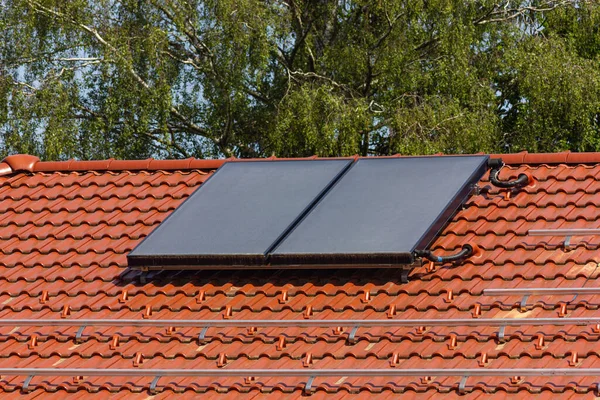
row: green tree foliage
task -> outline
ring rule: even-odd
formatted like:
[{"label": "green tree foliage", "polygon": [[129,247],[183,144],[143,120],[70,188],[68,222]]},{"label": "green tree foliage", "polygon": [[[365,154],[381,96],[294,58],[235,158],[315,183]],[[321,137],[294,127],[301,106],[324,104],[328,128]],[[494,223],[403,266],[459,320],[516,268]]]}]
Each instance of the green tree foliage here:
[{"label": "green tree foliage", "polygon": [[517,151],[600,150],[600,1],[573,0],[206,0],[0,0],[0,153],[27,152],[48,159],[125,157],[306,156],[316,154],[320,156],[494,152]]}]

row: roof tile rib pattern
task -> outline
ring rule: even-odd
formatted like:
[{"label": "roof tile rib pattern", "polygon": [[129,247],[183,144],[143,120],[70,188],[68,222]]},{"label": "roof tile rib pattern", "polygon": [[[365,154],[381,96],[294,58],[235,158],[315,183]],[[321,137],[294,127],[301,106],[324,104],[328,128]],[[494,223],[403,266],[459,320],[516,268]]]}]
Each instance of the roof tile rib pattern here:
[{"label": "roof tile rib pattern", "polygon": [[[445,319],[597,317],[600,301],[597,295],[484,296],[484,288],[597,287],[600,236],[573,237],[569,248],[564,248],[564,237],[528,237],[530,229],[598,228],[598,193],[600,189],[600,165],[538,165],[507,166],[500,175],[504,180],[526,172],[535,178],[535,185],[511,194],[492,187],[484,176],[479,186],[485,190],[471,198],[431,247],[435,254],[451,254],[467,242],[479,246],[481,254],[458,265],[421,266],[411,271],[409,283],[402,283],[401,270],[221,271],[138,271],[127,268],[126,255],[210,175],[211,169],[108,171],[34,172],[19,172],[0,177],[0,239],[0,319],[51,318],[73,320],[73,327],[0,327],[0,368],[111,368],[188,369],[219,368],[244,369],[415,368],[600,368],[599,331],[593,326],[507,326],[502,336],[494,326],[359,327],[350,342],[351,327],[335,328],[209,328],[203,340],[199,340],[200,328],[85,327],[77,339],[77,319],[337,319]],[[257,395],[301,395],[308,379],[299,377],[213,378],[161,378],[157,384],[158,397],[179,393],[192,397],[200,394],[248,399]],[[433,397],[442,393],[458,396],[460,377],[315,377],[313,399],[330,393],[340,397],[360,393]],[[568,396],[598,391],[598,377],[488,377],[469,377],[464,391],[501,397],[510,392],[526,398],[533,393]],[[148,394],[152,377],[83,377],[76,379],[64,377],[33,377],[26,388],[31,396],[97,396],[121,398],[133,393]],[[1,376],[0,392],[23,397],[25,377]]]}]

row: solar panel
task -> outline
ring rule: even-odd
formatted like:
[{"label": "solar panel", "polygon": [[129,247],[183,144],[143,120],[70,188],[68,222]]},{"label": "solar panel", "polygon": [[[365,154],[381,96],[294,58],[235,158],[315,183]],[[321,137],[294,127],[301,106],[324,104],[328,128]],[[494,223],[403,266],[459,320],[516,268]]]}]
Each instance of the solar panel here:
[{"label": "solar panel", "polygon": [[371,264],[410,264],[413,260],[413,251],[425,249],[468,195],[474,185],[485,172],[488,156],[437,156],[397,158],[359,159],[271,253],[270,260],[272,264],[298,265],[315,264],[338,264],[342,265]]},{"label": "solar panel", "polygon": [[326,160],[311,160],[231,162],[225,164],[199,188],[128,255],[128,265],[148,267],[159,266],[212,265],[257,265],[266,263],[266,254],[326,190],[352,163],[350,159]]}]

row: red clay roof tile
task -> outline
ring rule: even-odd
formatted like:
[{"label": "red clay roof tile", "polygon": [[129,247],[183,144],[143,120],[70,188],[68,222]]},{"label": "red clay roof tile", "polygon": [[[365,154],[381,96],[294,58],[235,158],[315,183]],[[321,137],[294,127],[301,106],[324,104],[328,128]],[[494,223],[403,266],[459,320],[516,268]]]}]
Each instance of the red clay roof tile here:
[{"label": "red clay roof tile", "polygon": [[[360,327],[325,328],[275,327],[250,329],[246,326],[206,329],[204,340],[199,339],[202,328],[114,327],[85,327],[79,338],[77,319],[218,319],[230,311],[230,319],[303,320],[307,309],[313,310],[309,319],[463,319],[475,322],[485,318],[585,318],[598,316],[600,295],[484,296],[484,288],[593,288],[600,273],[597,236],[573,237],[570,249],[564,249],[564,237],[528,237],[530,229],[567,228],[599,228],[600,153],[520,154],[498,155],[509,165],[500,173],[503,180],[525,172],[534,178],[535,184],[507,197],[484,177],[479,185],[490,189],[472,197],[450,222],[431,247],[438,254],[451,253],[466,243],[478,245],[482,254],[459,265],[422,266],[411,271],[409,283],[402,283],[402,271],[391,269],[364,270],[262,271],[138,271],[127,269],[126,254],[219,167],[224,160],[172,160],[43,162],[26,155],[11,156],[0,164],[0,238],[4,241],[0,249],[0,319],[49,318],[72,321],[72,327],[0,326],[0,368],[28,367],[75,368],[216,368],[220,357],[226,368],[305,368],[302,362],[311,359],[310,368],[393,368],[464,368],[600,368],[600,351],[595,350],[600,332],[594,325],[507,326],[502,333],[498,326]],[[432,397],[441,394],[459,397],[461,377],[316,377],[312,385],[313,399],[329,393],[339,397],[356,394]],[[303,393],[308,378],[294,377],[161,377],[157,384],[158,397],[178,393],[193,397],[201,393],[234,398]],[[474,396],[504,397],[508,393],[524,397],[536,394],[564,397],[598,391],[596,376],[511,377],[484,376],[467,378],[464,390]],[[29,396],[127,396],[137,392],[149,396],[152,377],[85,376],[74,381],[72,377],[32,377]],[[16,397],[22,394],[26,377],[1,376],[0,389]]]}]

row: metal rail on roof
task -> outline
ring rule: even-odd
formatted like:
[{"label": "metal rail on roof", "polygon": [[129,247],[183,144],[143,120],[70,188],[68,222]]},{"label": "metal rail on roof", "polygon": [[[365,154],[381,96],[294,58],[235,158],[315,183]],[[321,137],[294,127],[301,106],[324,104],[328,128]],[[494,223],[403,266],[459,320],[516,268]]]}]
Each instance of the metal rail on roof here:
[{"label": "metal rail on roof", "polygon": [[496,289],[483,289],[483,296],[523,296],[520,303],[520,307],[523,312],[527,307],[527,303],[530,296],[541,295],[558,295],[575,296],[569,301],[574,301],[577,296],[582,295],[591,295],[600,294],[600,288],[585,288],[582,287],[578,288],[532,288]]},{"label": "metal rail on roof", "polygon": [[534,230],[529,230],[527,235],[534,236],[588,236],[600,235],[600,229],[536,229]]},{"label": "metal rail on roof", "polygon": [[454,326],[520,326],[525,325],[532,326],[553,325],[557,326],[576,325],[585,325],[600,324],[600,317],[590,317],[588,318],[489,318],[467,319],[385,319],[345,320],[324,319],[280,320],[265,320],[251,319],[229,320],[167,320],[107,319],[0,319],[0,326],[21,327],[28,326],[35,327],[52,326],[75,327],[99,326],[106,327],[144,327],[148,328],[157,327],[194,327],[198,328],[217,327],[296,327],[387,327]]},{"label": "metal rail on roof", "polygon": [[529,295],[591,295],[600,294],[600,287],[585,288],[581,287],[582,288],[525,288],[503,289],[483,289],[483,296],[506,296]]},{"label": "metal rail on roof", "polygon": [[[313,385],[316,377],[424,377],[432,377],[436,376],[449,377],[457,376],[461,377],[458,387],[458,393],[465,393],[467,378],[474,376],[501,376],[512,377],[535,376],[600,376],[600,368],[508,369],[403,369],[399,368],[377,369],[232,369],[223,368],[219,369],[104,369],[81,368],[0,368],[0,376],[27,376],[22,387],[23,391],[28,392],[33,378],[37,376],[71,376],[75,377],[98,376],[154,377],[148,386],[151,393],[156,393],[159,380],[163,377],[213,377],[217,378],[232,377],[302,377],[309,378],[304,384],[304,393],[309,394],[314,391]],[[597,390],[600,391],[600,383]]]},{"label": "metal rail on roof", "polygon": [[433,376],[600,376],[600,368],[553,368],[531,369],[491,369],[487,368],[467,369],[413,369],[391,368],[363,369],[315,369],[311,368],[297,369],[229,369],[225,368],[215,369],[147,369],[141,368],[127,369],[65,368],[0,368],[0,376],[127,376],[142,377],[146,376],[197,377],[307,377],[315,376],[324,377],[352,376],[357,377],[388,376],[398,377]]},{"label": "metal rail on roof", "polygon": [[565,236],[564,246],[567,250],[571,244],[571,240],[572,236],[593,236],[600,235],[600,229],[537,229],[535,230],[529,230],[528,233],[529,236]]}]

